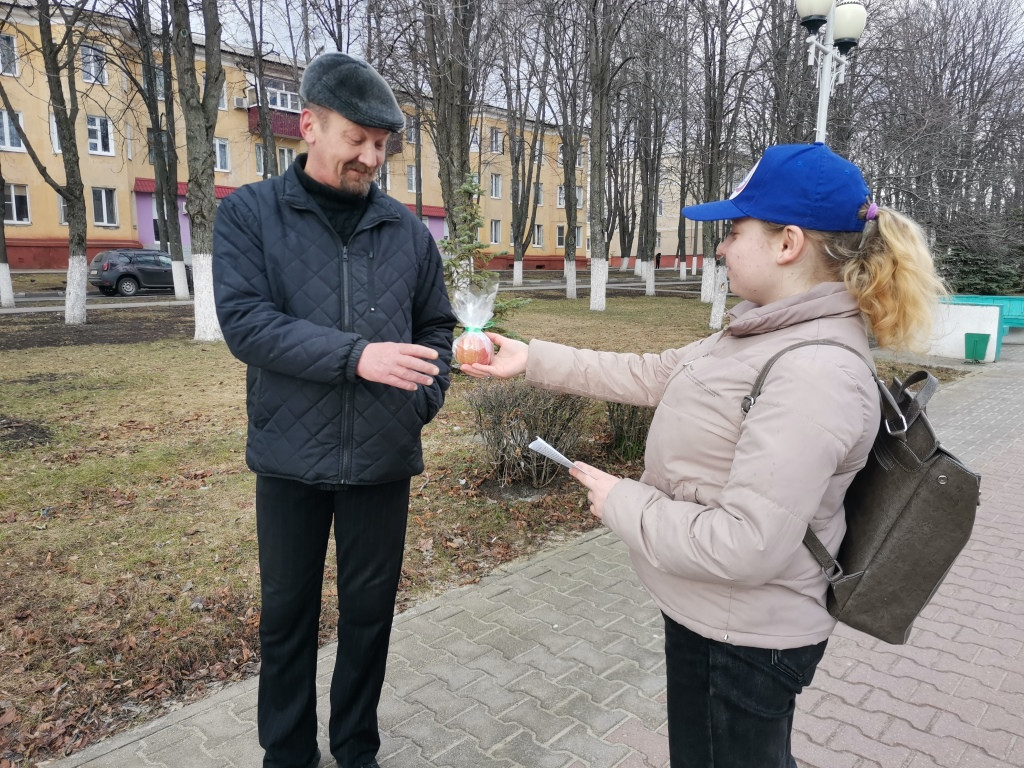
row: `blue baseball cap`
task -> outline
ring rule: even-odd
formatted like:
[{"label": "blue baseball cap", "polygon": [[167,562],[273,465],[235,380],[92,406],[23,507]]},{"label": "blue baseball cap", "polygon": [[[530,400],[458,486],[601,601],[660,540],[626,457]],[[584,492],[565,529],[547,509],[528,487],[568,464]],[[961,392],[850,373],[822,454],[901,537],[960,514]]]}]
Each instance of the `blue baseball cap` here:
[{"label": "blue baseball cap", "polygon": [[865,221],[859,217],[860,208],[870,199],[870,191],[858,167],[820,143],[770,146],[728,199],[683,207],[682,212],[685,217],[697,221],[729,220],[747,217],[781,225],[794,225],[808,229],[831,232],[858,232],[864,229]]}]

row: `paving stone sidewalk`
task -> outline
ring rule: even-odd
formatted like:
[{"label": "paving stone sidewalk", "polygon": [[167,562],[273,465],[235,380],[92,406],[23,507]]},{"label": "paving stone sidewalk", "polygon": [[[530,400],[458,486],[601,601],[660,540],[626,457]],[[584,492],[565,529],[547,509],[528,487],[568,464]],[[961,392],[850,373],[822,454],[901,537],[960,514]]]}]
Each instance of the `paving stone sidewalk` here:
[{"label": "paving stone sidewalk", "polygon": [[[596,531],[497,572],[475,586],[451,592],[395,618],[387,678],[380,709],[382,768],[661,768],[669,764],[665,731],[663,632],[660,616],[634,578],[624,546],[608,532]],[[1021,768],[1024,764],[1024,403],[1024,345],[1007,344],[1000,363],[979,368],[971,377],[942,387],[928,410],[946,446],[982,474],[982,503],[972,540],[915,628],[909,646],[890,646],[840,626],[812,685],[800,698],[793,747],[801,768]],[[56,763],[49,768],[223,768],[261,765],[255,730],[256,680],[248,680]],[[321,724],[327,720],[326,699],[334,648],[328,645],[320,652]],[[326,736],[321,727],[321,750],[327,755]]]}]

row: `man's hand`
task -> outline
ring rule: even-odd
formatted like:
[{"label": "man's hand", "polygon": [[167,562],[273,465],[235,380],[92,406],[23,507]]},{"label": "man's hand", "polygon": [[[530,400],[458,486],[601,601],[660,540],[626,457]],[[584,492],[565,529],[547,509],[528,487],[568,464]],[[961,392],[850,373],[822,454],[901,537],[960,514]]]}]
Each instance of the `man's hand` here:
[{"label": "man's hand", "polygon": [[438,367],[426,361],[437,359],[438,355],[436,350],[422,345],[390,342],[377,342],[368,344],[363,350],[356,368],[356,374],[363,379],[414,392],[421,385],[431,385],[440,371]]}]

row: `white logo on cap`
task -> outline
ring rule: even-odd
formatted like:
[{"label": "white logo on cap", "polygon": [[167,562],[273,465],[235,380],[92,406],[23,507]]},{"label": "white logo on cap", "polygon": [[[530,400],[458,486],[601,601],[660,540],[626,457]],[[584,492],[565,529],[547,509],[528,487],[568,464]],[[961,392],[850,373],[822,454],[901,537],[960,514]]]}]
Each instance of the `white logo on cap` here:
[{"label": "white logo on cap", "polygon": [[744,178],[737,186],[729,197],[729,199],[733,199],[740,195],[746,187],[761,161],[759,159]]}]

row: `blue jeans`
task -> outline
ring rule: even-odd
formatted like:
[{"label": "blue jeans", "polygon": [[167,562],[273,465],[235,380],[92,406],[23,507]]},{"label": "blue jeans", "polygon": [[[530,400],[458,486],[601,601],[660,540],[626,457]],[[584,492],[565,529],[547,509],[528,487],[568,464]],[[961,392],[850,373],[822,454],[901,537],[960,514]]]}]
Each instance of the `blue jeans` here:
[{"label": "blue jeans", "polygon": [[255,487],[262,604],[260,631],[262,663],[259,682],[257,719],[260,744],[265,750],[263,768],[307,768],[318,763],[316,700],[318,636],[325,558],[333,521],[337,555],[338,645],[330,692],[329,748],[341,768],[357,768],[373,760],[380,745],[376,712],[383,682],[397,588],[400,576],[409,499],[409,480],[328,491],[301,482],[259,475]]},{"label": "blue jeans", "polygon": [[687,629],[665,616],[665,644],[668,685],[667,694],[671,768],[797,768],[791,753],[791,734],[797,694],[810,683],[828,641],[795,649],[775,650],[738,646],[705,638]]}]

